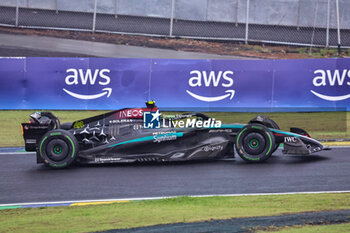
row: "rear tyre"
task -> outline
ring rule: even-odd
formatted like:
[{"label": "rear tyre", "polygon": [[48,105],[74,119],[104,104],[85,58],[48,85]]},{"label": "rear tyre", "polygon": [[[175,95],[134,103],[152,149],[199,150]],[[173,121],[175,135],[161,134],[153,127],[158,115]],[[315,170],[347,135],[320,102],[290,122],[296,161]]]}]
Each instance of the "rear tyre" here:
[{"label": "rear tyre", "polygon": [[40,156],[44,161],[45,165],[54,168],[64,168],[69,166],[73,163],[77,156],[79,151],[77,139],[69,132],[65,130],[57,129],[58,130],[53,130],[46,133],[42,138],[39,145],[39,152]]},{"label": "rear tyre", "polygon": [[236,138],[236,142],[235,144],[236,150],[239,155],[243,160],[251,162],[262,162],[266,160],[270,157],[274,150],[276,146],[275,144],[275,140],[274,136],[268,128],[263,125],[259,124],[249,124],[242,128],[242,130],[238,134]]}]

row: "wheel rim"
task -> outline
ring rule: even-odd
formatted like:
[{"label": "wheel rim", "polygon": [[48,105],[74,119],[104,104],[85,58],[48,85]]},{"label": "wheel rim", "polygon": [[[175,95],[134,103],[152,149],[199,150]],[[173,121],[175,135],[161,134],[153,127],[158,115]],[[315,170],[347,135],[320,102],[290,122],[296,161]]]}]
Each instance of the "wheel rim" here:
[{"label": "wheel rim", "polygon": [[46,147],[46,153],[49,159],[50,159],[57,162],[59,161],[63,161],[68,155],[70,151],[69,148],[68,144],[64,139],[58,138],[60,139],[54,139],[48,142],[47,146]]},{"label": "wheel rim", "polygon": [[54,148],[54,153],[56,154],[60,154],[62,151],[62,147],[59,145],[55,145]]},{"label": "wheel rim", "polygon": [[244,136],[243,141],[243,147],[246,153],[253,156],[261,154],[265,149],[266,145],[266,141],[264,136],[261,134],[257,132],[251,132]]},{"label": "wheel rim", "polygon": [[257,148],[259,145],[259,141],[256,139],[251,139],[253,140],[249,140],[251,141],[249,142],[251,147],[253,148]]}]

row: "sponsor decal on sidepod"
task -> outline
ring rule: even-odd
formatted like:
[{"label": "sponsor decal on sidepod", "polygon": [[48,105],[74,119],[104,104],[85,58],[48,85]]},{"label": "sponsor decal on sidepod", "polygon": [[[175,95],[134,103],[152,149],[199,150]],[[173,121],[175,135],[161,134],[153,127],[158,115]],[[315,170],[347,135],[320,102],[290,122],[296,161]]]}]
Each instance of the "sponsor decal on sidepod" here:
[{"label": "sponsor decal on sidepod", "polygon": [[219,120],[214,119],[216,118],[210,118],[206,120],[201,121],[203,120],[191,119],[191,118],[176,120],[170,119],[169,118],[167,122],[163,117],[163,121],[162,122],[160,116],[163,114],[161,114],[158,109],[157,111],[146,112],[143,112],[143,128],[151,128],[155,129],[160,128],[193,128],[220,128],[222,124],[223,123]]}]

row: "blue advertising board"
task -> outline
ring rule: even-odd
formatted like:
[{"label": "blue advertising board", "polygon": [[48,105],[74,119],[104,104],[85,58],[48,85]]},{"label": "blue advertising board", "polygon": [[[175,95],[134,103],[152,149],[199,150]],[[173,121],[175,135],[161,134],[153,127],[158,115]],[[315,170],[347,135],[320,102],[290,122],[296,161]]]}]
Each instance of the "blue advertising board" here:
[{"label": "blue advertising board", "polygon": [[268,111],[277,111],[281,109],[303,109],[309,111],[320,109],[327,109],[331,111],[344,110],[350,110],[350,59],[345,58],[333,59],[268,60],[188,60],[166,59],[128,59],[106,58],[0,58],[0,109],[104,109],[109,110],[127,107],[138,107],[143,105],[146,100],[155,100],[158,106],[164,110],[175,110],[240,111],[244,109],[264,109]]}]

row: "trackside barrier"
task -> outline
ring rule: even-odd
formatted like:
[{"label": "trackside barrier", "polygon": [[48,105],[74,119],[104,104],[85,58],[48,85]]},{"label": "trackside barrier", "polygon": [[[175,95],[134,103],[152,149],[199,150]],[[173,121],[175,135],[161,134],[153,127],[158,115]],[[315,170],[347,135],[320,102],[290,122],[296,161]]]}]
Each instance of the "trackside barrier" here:
[{"label": "trackside barrier", "polygon": [[0,109],[117,109],[125,107],[142,106],[145,100],[153,99],[161,109],[172,110],[231,111],[241,111],[245,109],[260,111],[289,111],[300,108],[304,111],[341,111],[350,110],[350,59],[266,60],[194,60],[148,59],[83,58],[0,58]]},{"label": "trackside barrier", "polygon": [[139,35],[204,39],[208,40],[239,41],[258,43],[265,43],[306,46],[350,48],[350,17],[348,17],[348,11],[350,4],[349,0],[219,0],[198,0],[192,1],[178,0],[42,0],[1,0],[0,5],[0,26],[26,28],[84,31]]}]

